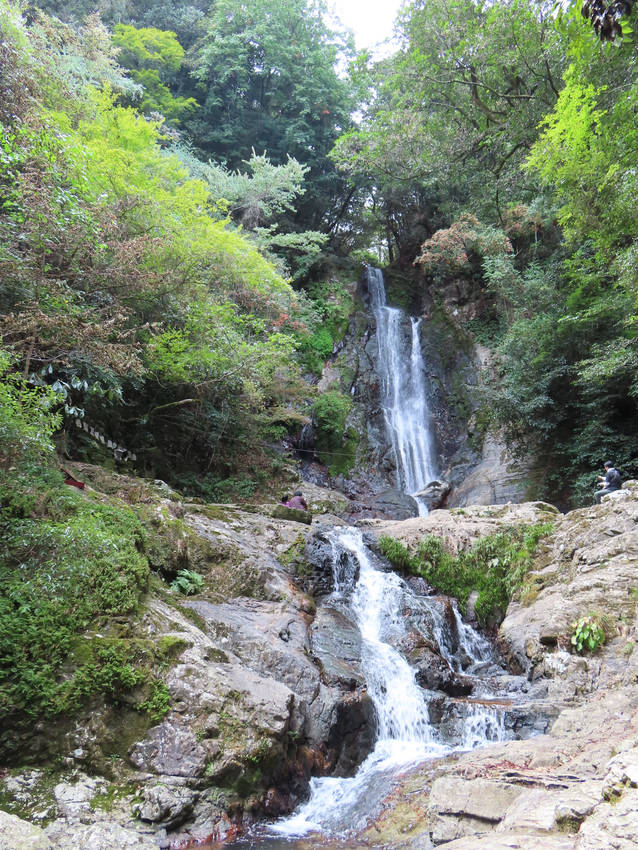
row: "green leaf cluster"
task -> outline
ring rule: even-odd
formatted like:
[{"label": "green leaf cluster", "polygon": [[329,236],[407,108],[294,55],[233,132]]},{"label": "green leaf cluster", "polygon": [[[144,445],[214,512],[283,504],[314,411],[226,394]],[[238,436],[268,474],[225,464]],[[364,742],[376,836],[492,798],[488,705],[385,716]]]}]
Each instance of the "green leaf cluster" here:
[{"label": "green leaf cluster", "polygon": [[151,692],[148,699],[137,705],[137,710],[147,712],[153,723],[159,723],[169,711],[171,707],[171,699],[170,692],[165,684],[160,681],[155,681],[152,686]]},{"label": "green leaf cluster", "polygon": [[172,589],[186,596],[195,595],[203,590],[204,582],[202,575],[192,570],[184,569],[178,571],[176,579],[170,585]]},{"label": "green leaf cluster", "polygon": [[552,531],[553,525],[547,523],[523,527],[514,527],[499,533],[481,538],[468,549],[453,555],[445,548],[444,541],[434,535],[425,535],[413,553],[398,540],[384,535],[378,541],[382,553],[394,566],[403,571],[424,578],[437,590],[458,600],[461,611],[465,613],[468,598],[475,590],[478,594],[475,609],[477,620],[484,627],[496,625],[504,616],[510,599],[521,590],[527,573],[531,567],[539,542]]},{"label": "green leaf cluster", "polygon": [[593,652],[605,643],[605,632],[603,627],[599,621],[593,616],[583,616],[571,624],[572,632],[571,639],[571,643],[577,652],[581,653],[586,651]]},{"label": "green leaf cluster", "polygon": [[178,124],[181,118],[188,115],[199,106],[194,97],[177,97],[172,94],[168,84],[174,80],[184,59],[184,50],[178,41],[175,33],[147,27],[137,29],[133,26],[118,23],[113,30],[113,44],[120,48],[118,59],[121,65],[130,70],[130,76],[143,90],[142,98],[137,103],[140,110],[146,114],[158,113],[174,124]]}]

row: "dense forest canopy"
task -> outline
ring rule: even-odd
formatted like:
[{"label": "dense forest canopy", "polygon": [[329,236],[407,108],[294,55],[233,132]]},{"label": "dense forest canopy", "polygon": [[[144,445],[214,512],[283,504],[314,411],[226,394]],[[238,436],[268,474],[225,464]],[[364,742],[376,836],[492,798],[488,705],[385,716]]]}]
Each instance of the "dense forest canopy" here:
[{"label": "dense forest canopy", "polygon": [[410,285],[436,288],[455,276],[465,277],[488,296],[492,312],[466,330],[495,351],[497,365],[483,403],[488,415],[522,451],[533,450],[542,463],[541,493],[565,500],[582,498],[605,453],[627,474],[637,471],[636,232],[636,48],[633,3],[573,5],[559,13],[552,4],[519,0],[484,4],[470,0],[405,2],[396,24],[397,50],[382,61],[354,51],[352,36],[329,17],[321,0],[226,0],[186,4],[140,0],[94,3],[49,0],[23,7],[1,0],[0,307],[5,379],[19,432],[19,399],[39,387],[55,421],[59,449],[71,456],[99,459],[101,449],[84,424],[136,455],[137,469],[214,498],[249,492],[271,474],[268,444],[302,422],[313,402],[307,374],[318,372],[345,327],[349,298],[335,268],[357,277],[360,260],[380,254],[409,273]]}]

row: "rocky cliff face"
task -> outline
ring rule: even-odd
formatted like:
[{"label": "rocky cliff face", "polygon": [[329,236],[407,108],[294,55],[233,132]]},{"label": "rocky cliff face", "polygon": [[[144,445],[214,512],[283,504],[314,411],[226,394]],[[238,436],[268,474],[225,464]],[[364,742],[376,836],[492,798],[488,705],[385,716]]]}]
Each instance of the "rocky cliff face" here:
[{"label": "rocky cliff face", "polygon": [[[203,592],[186,598],[156,583],[136,621],[119,627],[133,629],[140,646],[171,643],[175,651],[165,674],[171,710],[151,724],[141,722],[131,707],[92,703],[83,715],[38,728],[16,742],[25,760],[13,759],[19,770],[2,775],[0,834],[5,847],[49,850],[177,847],[181,842],[231,834],[237,824],[285,813],[299,798],[311,774],[350,775],[372,747],[374,719],[361,674],[359,634],[339,612],[321,603],[332,587],[332,553],[326,527],[340,521],[324,511],[344,509],[342,498],[308,486],[305,497],[324,514],[311,525],[273,517],[274,507],[205,506],[157,500],[156,511],[178,512],[196,539],[210,543]],[[638,656],[634,650],[638,626],[638,482],[631,482],[601,504],[562,516],[543,503],[466,508],[398,522],[367,520],[364,531],[371,539],[390,534],[413,548],[427,532],[443,536],[454,550],[464,549],[477,539],[508,527],[553,519],[556,528],[535,561],[523,599],[510,604],[498,640],[518,676],[512,676],[507,725],[518,739],[430,761],[397,783],[362,840],[394,848],[426,848],[444,844],[454,850],[516,848],[523,850],[594,850],[635,847],[638,820]],[[419,682],[438,695],[431,705],[433,723],[454,723],[453,702],[465,699],[469,685],[461,674],[452,676],[431,645],[409,632],[403,648],[419,671]],[[570,640],[575,618],[595,615],[607,631],[607,642],[594,653],[576,654]],[[337,569],[353,569],[346,560]]]},{"label": "rocky cliff face", "polygon": [[[450,507],[523,501],[528,486],[529,466],[509,455],[501,435],[488,427],[481,408],[481,385],[490,367],[490,355],[464,328],[464,322],[481,314],[481,298],[467,282],[448,287],[435,302],[424,282],[413,275],[393,281],[389,287],[389,304],[393,293],[402,297],[407,311],[422,317],[421,343],[427,375],[428,400],[432,415],[429,425],[433,434],[440,465],[439,476],[452,485],[444,504]],[[380,397],[379,379],[374,367],[378,355],[375,317],[372,312],[365,273],[359,281],[357,300],[362,308],[352,317],[348,334],[337,357],[326,365],[319,387],[323,391],[336,388],[349,395],[355,403],[348,424],[359,437],[354,470],[331,481],[327,475],[322,483],[338,487],[350,497],[352,514],[361,517],[387,517],[403,519],[416,515],[415,501],[397,490],[394,456],[388,442]],[[406,318],[405,334],[409,333],[409,322]]]}]

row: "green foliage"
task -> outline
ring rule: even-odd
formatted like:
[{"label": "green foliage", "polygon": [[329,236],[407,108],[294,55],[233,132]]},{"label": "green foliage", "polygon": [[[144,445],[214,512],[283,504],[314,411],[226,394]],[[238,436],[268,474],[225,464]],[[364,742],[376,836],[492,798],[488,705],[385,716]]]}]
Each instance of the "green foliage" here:
[{"label": "green foliage", "polygon": [[341,444],[344,434],[346,419],[352,408],[352,402],[347,396],[337,391],[330,391],[319,396],[313,406],[313,419],[316,424],[318,435],[318,439],[324,443],[327,449],[337,449]]},{"label": "green foliage", "polygon": [[284,164],[274,165],[266,154],[257,155],[253,149],[249,158],[241,163],[242,169],[231,170],[212,162],[206,164],[195,158],[188,150],[178,146],[175,151],[189,169],[194,177],[199,177],[207,183],[212,197],[219,206],[223,205],[232,218],[250,231],[260,224],[271,222],[283,213],[293,211],[296,199],[305,193],[304,181],[309,169],[295,159],[289,156]]},{"label": "green foliage", "polygon": [[358,442],[358,438],[353,429],[346,429],[346,420],[352,408],[352,402],[350,397],[337,391],[329,391],[319,396],[313,405],[313,421],[316,426],[317,438],[316,443],[318,452],[323,462],[330,468],[331,474],[345,473],[353,466]]},{"label": "green foliage", "polygon": [[[7,371],[11,362],[5,352],[0,353],[3,373],[0,388],[0,463],[3,472],[0,487],[0,544],[4,553],[0,579],[0,716],[5,724],[26,718],[51,717],[76,711],[98,694],[115,703],[147,680],[155,656],[126,639],[93,637],[90,631],[109,617],[124,617],[136,611],[148,583],[149,567],[142,551],[148,538],[146,530],[131,509],[96,499],[65,485],[54,464],[55,455],[50,439],[59,419],[49,410],[56,397],[49,389],[29,386],[21,378]],[[159,655],[169,657],[170,648],[159,647]],[[156,701],[147,710],[158,713],[160,704]]]},{"label": "green foliage", "polygon": [[174,80],[184,59],[184,50],[178,41],[175,33],[147,27],[138,29],[130,25],[116,24],[113,34],[113,43],[120,48],[119,57],[120,64],[129,69],[133,80],[142,87],[144,92],[138,105],[145,114],[158,113],[174,123],[178,123],[181,118],[190,114],[198,105],[194,98],[175,97],[171,93],[168,83]]},{"label": "green foliage", "polygon": [[571,643],[580,654],[585,651],[594,652],[605,643],[605,632],[599,621],[594,616],[583,616],[571,624],[572,632],[571,639]]},{"label": "green foliage", "polygon": [[320,375],[326,361],[332,353],[334,342],[329,330],[325,326],[321,326],[311,335],[306,336],[302,341],[299,347],[302,355],[302,361],[307,368],[316,374]]},{"label": "green foliage", "polygon": [[352,297],[340,283],[335,281],[323,281],[310,287],[308,292],[309,300],[305,303],[301,300],[302,316],[307,332],[299,334],[299,340],[297,346],[301,361],[308,370],[320,375],[327,359],[333,354],[335,343],[342,339],[348,327],[348,320],[353,307]]},{"label": "green foliage", "polygon": [[144,530],[131,510],[94,501],[66,485],[54,464],[55,455],[50,439],[60,420],[49,410],[56,396],[49,390],[32,387],[8,371],[10,360],[2,351],[0,390],[0,466],[3,472],[0,487],[0,542],[3,552],[3,567],[0,573],[0,716],[7,718],[17,714],[34,717],[76,710],[87,696],[99,693],[112,697],[142,681],[122,646],[103,646],[61,676],[61,672],[76,650],[77,636],[104,615],[125,615],[135,610],[148,581],[148,565],[141,551]]},{"label": "green foliage", "polygon": [[[391,563],[395,567],[405,572],[412,572],[418,568],[410,551],[404,544],[394,538],[387,536],[381,536],[379,539],[379,547],[381,552]],[[443,553],[442,543],[439,539],[432,535],[428,535],[425,541],[420,542],[432,551],[438,556]]]},{"label": "green foliage", "polygon": [[[529,145],[536,139],[538,122],[555,104],[565,60],[553,22],[542,6],[519,0],[484,4],[465,0],[450,5],[442,0],[418,0],[403,8],[397,25],[402,49],[366,72],[372,103],[359,128],[339,139],[334,154],[340,167],[356,178],[368,177],[383,188],[388,208],[395,196],[410,204],[412,194],[427,188],[426,201],[416,208],[429,213],[433,206],[444,206],[448,215],[466,209],[499,215],[502,204],[517,201],[528,191],[529,181],[520,169]],[[393,216],[388,223],[394,229]]]},{"label": "green foliage", "polygon": [[170,710],[171,706],[171,696],[166,684],[160,681],[154,681],[151,687],[151,692],[148,699],[138,705],[136,710],[146,712],[154,723],[159,723]]},{"label": "green foliage", "polygon": [[[15,84],[8,87],[0,134],[0,180],[2,184],[0,255],[0,334],[16,353],[21,371],[36,383],[65,389],[66,416],[83,416],[111,440],[131,448],[149,472],[167,479],[198,472],[220,481],[243,478],[242,456],[259,454],[269,410],[296,393],[299,371],[292,353],[304,328],[293,324],[298,301],[289,285],[255,245],[221,213],[206,181],[190,175],[181,160],[167,150],[163,125],[121,105],[124,88],[108,81],[118,76],[110,42],[97,27],[74,34],[44,18],[31,29],[2,1],[2,26]],[[131,61],[147,62],[167,74],[174,73],[182,52],[171,33],[122,27],[117,36]],[[91,450],[82,430],[66,427],[67,451],[80,454]],[[272,173],[265,158],[256,158],[253,189],[259,196]],[[84,60],[95,32],[93,71],[69,72],[69,55]],[[261,200],[271,212],[293,202],[282,185]]]},{"label": "green foliage", "polygon": [[115,659],[100,655],[96,669],[86,669],[64,682],[59,681],[58,672],[71,650],[74,637],[102,615],[125,615],[135,610],[148,579],[148,564],[139,550],[142,533],[139,523],[131,511],[89,501],[76,492],[60,492],[62,484],[48,494],[56,510],[39,519],[28,517],[4,520],[0,529],[0,539],[5,555],[5,568],[0,579],[0,655],[3,661],[3,673],[0,682],[0,712],[5,715],[18,711],[33,716],[54,714],[76,707],[81,696],[97,691],[112,692],[111,682],[117,678],[122,686],[132,686],[131,674]]},{"label": "green foliage", "polygon": [[[77,709],[93,696],[100,694],[115,701],[122,695],[144,682],[145,676],[143,672],[136,668],[134,655],[128,642],[115,640],[107,642],[93,651],[89,650],[90,659],[78,667],[53,697],[55,701],[48,713],[72,712]],[[27,713],[35,714],[33,709]]]},{"label": "green foliage", "polygon": [[282,273],[290,273],[294,281],[305,280],[315,264],[321,256],[322,250],[328,241],[328,235],[315,231],[310,231],[283,233],[278,233],[276,224],[266,228],[257,228],[255,232],[255,241],[273,262],[279,262]]},{"label": "green foliage", "polygon": [[634,164],[635,110],[638,87],[634,65],[627,62],[627,48],[602,48],[591,41],[578,41],[556,107],[546,116],[540,136],[532,148],[527,168],[541,179],[545,188],[560,204],[557,215],[566,239],[552,257],[533,262],[525,269],[486,267],[496,289],[505,281],[511,303],[510,327],[500,347],[503,355],[502,381],[490,402],[496,418],[520,446],[534,441],[545,472],[544,496],[576,504],[592,500],[596,472],[607,456],[628,476],[635,475],[638,449],[635,421],[638,409],[635,284],[638,236],[635,216],[631,211],[637,188]]},{"label": "green foliage", "polygon": [[7,352],[0,348],[0,472],[2,479],[0,490],[0,518],[15,516],[24,516],[42,507],[50,498],[49,487],[60,482],[60,476],[54,469],[54,453],[50,438],[60,424],[60,416],[53,411],[57,398],[52,390],[33,387],[10,370],[12,360]]},{"label": "green foliage", "polygon": [[464,324],[464,328],[471,333],[478,344],[489,348],[493,348],[497,346],[501,340],[506,329],[504,318],[495,311],[469,320]]},{"label": "green foliage", "polygon": [[206,22],[206,31],[193,58],[193,73],[198,82],[202,108],[187,125],[199,148],[234,170],[249,158],[252,150],[266,153],[275,164],[285,164],[290,155],[309,169],[307,191],[297,217],[301,226],[292,226],[285,230],[316,229],[340,207],[347,192],[346,182],[339,177],[327,155],[338,135],[351,124],[351,113],[355,106],[352,88],[345,75],[337,72],[338,59],[345,68],[353,53],[352,44],[342,32],[328,26],[323,0],[255,0],[249,4],[238,4],[232,0],[218,0]]},{"label": "green foliage", "polygon": [[433,535],[427,535],[421,540],[414,554],[399,541],[384,535],[379,540],[380,551],[395,566],[403,571],[423,577],[439,591],[456,598],[463,613],[470,595],[474,591],[479,592],[475,608],[477,619],[482,626],[492,625],[504,616],[510,599],[522,588],[525,577],[532,564],[539,541],[552,532],[552,524],[539,524],[534,526],[513,528],[480,539],[469,549],[453,555],[445,549],[443,540]]},{"label": "green foliage", "polygon": [[176,579],[170,585],[172,589],[186,596],[199,594],[204,587],[204,581],[202,575],[192,570],[187,569],[183,569],[178,571]]}]

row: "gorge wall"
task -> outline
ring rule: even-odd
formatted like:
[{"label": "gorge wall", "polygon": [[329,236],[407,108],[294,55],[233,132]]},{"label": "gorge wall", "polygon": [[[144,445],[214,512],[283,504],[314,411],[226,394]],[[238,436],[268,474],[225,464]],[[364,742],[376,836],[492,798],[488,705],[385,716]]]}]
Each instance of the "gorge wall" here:
[{"label": "gorge wall", "polygon": [[[434,503],[458,508],[469,504],[494,504],[523,501],[530,486],[531,460],[515,459],[505,446],[503,436],[490,425],[489,412],[482,389],[491,369],[491,352],[477,342],[467,323],[484,315],[490,309],[481,290],[462,280],[454,280],[436,293],[417,270],[400,274],[392,270],[386,274],[387,303],[402,307],[406,314],[400,325],[406,339],[410,332],[410,315],[420,318],[419,332],[424,363],[426,392],[430,414],[429,425],[438,466],[437,477],[452,485],[448,496],[436,490]],[[387,434],[380,393],[378,330],[368,285],[368,273],[363,272],[354,294],[356,309],[351,318],[348,332],[340,348],[326,365],[319,386],[320,391],[338,390],[351,398],[353,405],[347,424],[351,439],[355,436],[357,446],[353,467],[347,474],[314,478],[325,484],[331,483],[351,498],[354,513],[360,516],[384,516],[403,518],[414,515],[414,503],[397,489],[396,465]]]}]

